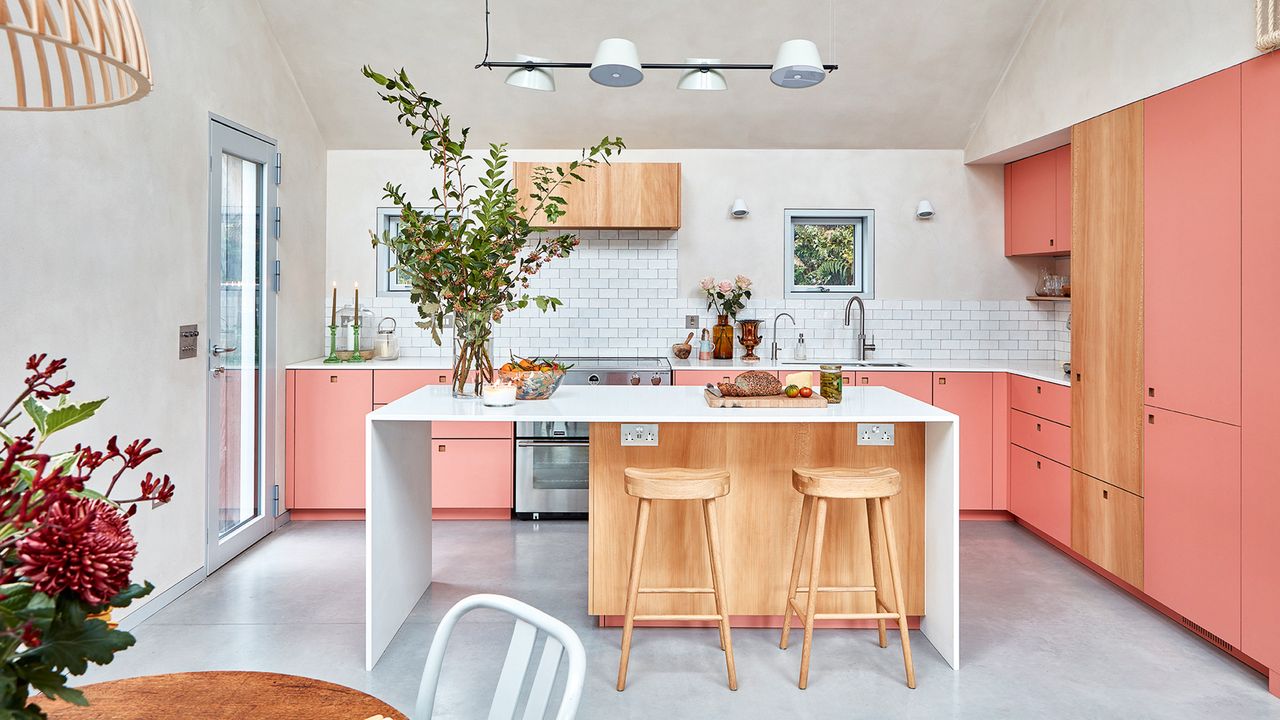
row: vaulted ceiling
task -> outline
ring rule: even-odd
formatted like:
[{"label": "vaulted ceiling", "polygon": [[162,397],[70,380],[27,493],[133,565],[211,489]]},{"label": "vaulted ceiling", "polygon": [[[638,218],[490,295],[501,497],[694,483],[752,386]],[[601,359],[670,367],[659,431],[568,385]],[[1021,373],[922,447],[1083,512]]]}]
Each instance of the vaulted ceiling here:
[{"label": "vaulted ceiling", "polygon": [[491,0],[491,59],[502,60],[523,53],[563,61],[590,61],[599,40],[614,36],[632,39],[645,62],[683,62],[686,57],[714,57],[726,62],[772,62],[779,42],[798,36],[816,41],[826,62],[841,65],[821,85],[803,90],[785,90],[771,85],[766,71],[729,72],[727,92],[677,91],[678,71],[649,70],[640,86],[618,89],[595,85],[581,69],[556,71],[557,92],[543,93],[506,86],[502,70],[472,69],[485,53],[483,0],[259,0],[330,148],[390,149],[413,146],[390,108],[376,99],[377,88],[359,73],[365,63],[383,71],[405,67],[419,88],[439,98],[457,123],[471,126],[478,140],[503,140],[522,148],[575,148],[607,134],[620,135],[634,148],[963,148],[1042,1],[1038,0],[601,0]]}]

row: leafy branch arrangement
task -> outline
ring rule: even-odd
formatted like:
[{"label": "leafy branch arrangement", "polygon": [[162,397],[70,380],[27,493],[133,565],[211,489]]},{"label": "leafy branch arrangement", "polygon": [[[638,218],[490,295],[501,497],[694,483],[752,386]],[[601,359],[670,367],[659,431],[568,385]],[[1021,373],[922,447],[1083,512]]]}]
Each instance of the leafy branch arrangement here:
[{"label": "leafy branch arrangement", "polygon": [[[79,444],[69,451],[49,452],[44,449],[47,440],[55,433],[91,418],[106,399],[73,404],[67,399],[75,381],[54,382],[66,365],[65,359],[47,360],[44,354],[29,357],[23,389],[0,415],[0,628],[0,717],[31,719],[47,717],[30,696],[30,689],[80,705],[87,704],[83,694],[67,685],[68,675],[83,675],[89,663],[106,664],[136,641],[131,634],[116,629],[99,616],[149,594],[154,586],[129,582],[138,548],[127,523],[142,502],[168,503],[175,488],[167,475],[158,477],[147,471],[134,497],[123,501],[110,498],[125,475],[162,451],[143,438],[121,446],[113,435],[102,450]],[[114,468],[104,494],[86,487],[95,472],[104,467]],[[31,426],[24,431],[14,430],[22,418]]]},{"label": "leafy branch arrangement", "polygon": [[420,312],[419,326],[429,331],[439,346],[446,315],[453,314],[458,355],[455,365],[455,392],[465,392],[469,374],[478,387],[493,376],[492,360],[486,349],[494,324],[506,313],[533,305],[545,312],[563,304],[557,297],[529,294],[530,279],[549,261],[569,255],[580,241],[571,233],[553,234],[535,223],[539,214],[551,225],[566,213],[567,201],[559,194],[573,182],[585,182],[581,172],[595,167],[626,147],[621,138],[604,138],[565,166],[539,167],[533,170],[527,205],[505,171],[509,163],[506,143],[490,144],[478,186],[464,177],[472,157],[467,150],[469,127],[455,131],[450,117],[441,111],[441,102],[416,89],[403,69],[387,76],[364,66],[362,73],[381,87],[380,97],[396,109],[398,121],[408,128],[441,174],[438,185],[432,189],[428,209],[414,207],[398,184],[387,183],[384,197],[402,211],[399,235],[371,233],[374,245],[382,244],[394,252],[398,274],[409,281],[410,297]]}]

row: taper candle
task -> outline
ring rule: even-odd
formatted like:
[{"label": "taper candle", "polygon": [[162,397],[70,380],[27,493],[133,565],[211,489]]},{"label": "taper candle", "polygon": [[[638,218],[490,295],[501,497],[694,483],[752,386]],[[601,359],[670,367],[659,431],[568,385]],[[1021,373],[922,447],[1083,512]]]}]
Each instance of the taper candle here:
[{"label": "taper candle", "polygon": [[337,291],[337,284],[335,280],[332,289],[331,318],[330,326],[336,326],[336,313]]},{"label": "taper candle", "polygon": [[358,284],[357,281],[354,285],[354,315],[353,322],[358,325],[360,321],[359,295]]}]

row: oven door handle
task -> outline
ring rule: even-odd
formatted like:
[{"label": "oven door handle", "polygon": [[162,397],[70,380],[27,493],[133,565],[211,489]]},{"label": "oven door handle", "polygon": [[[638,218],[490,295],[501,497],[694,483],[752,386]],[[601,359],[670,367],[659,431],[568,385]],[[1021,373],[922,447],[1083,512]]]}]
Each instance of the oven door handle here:
[{"label": "oven door handle", "polygon": [[589,440],[568,440],[546,439],[523,439],[516,442],[517,447],[561,446],[585,447],[589,445]]}]

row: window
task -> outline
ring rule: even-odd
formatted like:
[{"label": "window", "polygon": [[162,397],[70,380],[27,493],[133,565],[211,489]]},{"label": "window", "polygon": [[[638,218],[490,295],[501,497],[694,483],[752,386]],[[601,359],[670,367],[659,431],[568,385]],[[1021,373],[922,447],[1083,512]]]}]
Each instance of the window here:
[{"label": "window", "polygon": [[874,210],[789,209],[784,212],[786,240],[785,288],[789,297],[811,297],[827,294],[859,295],[866,298],[874,298]]},{"label": "window", "polygon": [[[384,295],[407,294],[411,290],[407,279],[401,277],[396,268],[397,261],[395,251],[380,243],[377,247],[377,272],[378,284],[375,293],[380,296]],[[394,236],[399,233],[401,221],[399,208],[378,208],[378,216],[377,231],[380,235],[384,233],[389,233]]]}]

